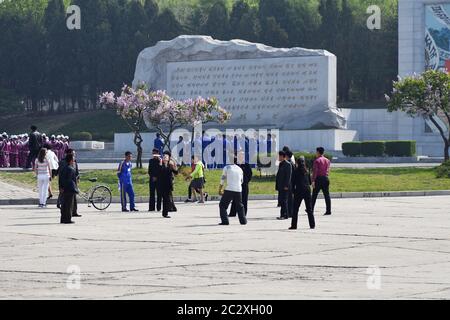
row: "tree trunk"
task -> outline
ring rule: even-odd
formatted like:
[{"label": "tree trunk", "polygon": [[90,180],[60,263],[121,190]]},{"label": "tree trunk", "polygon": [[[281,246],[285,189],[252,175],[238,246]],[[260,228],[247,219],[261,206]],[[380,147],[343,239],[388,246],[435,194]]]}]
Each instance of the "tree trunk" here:
[{"label": "tree trunk", "polygon": [[137,158],[136,163],[138,168],[142,169],[143,167],[142,157],[143,155],[143,149],[141,145],[141,143],[139,143],[137,147]]},{"label": "tree trunk", "polygon": [[441,127],[435,119],[433,115],[432,115],[428,117],[436,127],[438,130],[444,142],[444,157],[445,161],[448,161],[449,159],[449,151],[450,141],[450,137],[448,138],[446,137],[444,128]]},{"label": "tree trunk", "polygon": [[135,131],[134,140],[134,144],[135,144],[137,148],[136,167],[140,169],[144,168],[143,167],[142,158],[143,154],[143,150],[142,145],[143,140],[141,136],[139,131]]},{"label": "tree trunk", "polygon": [[449,161],[450,159],[449,151],[450,147],[450,139],[446,141],[445,142],[444,151],[444,155],[445,161]]}]

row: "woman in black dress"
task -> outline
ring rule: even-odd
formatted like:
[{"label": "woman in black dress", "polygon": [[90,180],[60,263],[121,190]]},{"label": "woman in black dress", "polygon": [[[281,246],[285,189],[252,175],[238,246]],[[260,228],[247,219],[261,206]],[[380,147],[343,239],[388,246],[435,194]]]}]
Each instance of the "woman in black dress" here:
[{"label": "woman in black dress", "polygon": [[312,209],[311,187],[311,178],[306,166],[305,159],[304,157],[299,157],[297,161],[296,167],[293,173],[293,179],[294,207],[292,221],[291,225],[290,230],[294,230],[297,229],[298,215],[301,204],[304,199],[306,207],[306,211],[308,215],[309,225],[311,229],[315,229],[315,221]]},{"label": "woman in black dress", "polygon": [[171,218],[168,214],[169,212],[176,211],[176,208],[174,208],[173,199],[172,195],[173,189],[174,174],[178,174],[178,170],[176,164],[170,158],[169,154],[164,154],[162,161],[162,165],[160,169],[158,180],[159,182],[159,186],[162,197],[163,206],[162,215],[166,218]]}]

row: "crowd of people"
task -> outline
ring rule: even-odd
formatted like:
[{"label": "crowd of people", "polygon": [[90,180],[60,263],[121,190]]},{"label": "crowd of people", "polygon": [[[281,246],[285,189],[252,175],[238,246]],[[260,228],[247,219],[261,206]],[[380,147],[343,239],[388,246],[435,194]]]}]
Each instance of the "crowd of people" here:
[{"label": "crowd of people", "polygon": [[76,194],[78,193],[78,186],[79,173],[75,158],[75,153],[70,147],[70,141],[68,136],[60,135],[54,135],[48,136],[44,133],[39,133],[37,126],[31,126],[31,132],[28,134],[14,135],[9,136],[6,132],[2,133],[0,139],[0,167],[7,168],[15,168],[32,169],[36,174],[39,203],[38,208],[45,208],[49,199],[53,198],[53,193],[51,181],[58,176],[59,193],[57,205],[61,210],[61,223],[73,223],[71,219],[73,216],[80,217],[77,212]]},{"label": "crowd of people", "polygon": [[40,150],[43,146],[46,146],[55,153],[60,162],[63,158],[70,144],[69,137],[64,135],[54,135],[48,136],[44,133],[39,133],[34,125],[29,134],[10,135],[4,131],[0,136],[0,168],[19,168],[28,169],[33,168],[34,161],[37,157]]},{"label": "crowd of people", "polygon": [[[326,203],[326,210],[325,215],[331,215],[331,202],[329,188],[330,161],[324,156],[325,150],[321,147],[317,147],[316,158],[310,171],[304,157],[294,158],[293,153],[288,147],[284,147],[278,154],[278,168],[276,179],[275,188],[278,192],[278,205],[280,209],[279,220],[292,219],[290,230],[297,229],[300,206],[304,201],[310,229],[315,229],[314,209],[318,195],[322,190]],[[249,187],[252,177],[252,166],[246,159],[247,153],[241,148],[239,151],[228,153],[229,160],[223,166],[222,174],[218,192],[221,197],[219,208],[221,221],[220,225],[229,225],[229,217],[238,216],[242,225],[247,224]],[[163,218],[170,218],[169,213],[177,211],[172,195],[175,177],[179,172],[179,168],[170,151],[163,151],[157,137],[154,142],[154,147],[148,168],[150,196],[149,201],[149,212],[162,211]],[[132,177],[132,152],[126,152],[124,161],[119,164],[118,173],[120,183],[122,212],[137,211],[135,204]],[[196,156],[192,156],[190,160],[191,172],[185,179],[190,181],[187,202],[203,203],[208,194],[204,192],[206,164]],[[130,209],[127,208],[127,194],[130,202]],[[228,211],[231,203],[231,209]]]},{"label": "crowd of people", "polygon": [[[164,150],[164,144],[160,136],[156,136],[151,158],[148,164],[149,188],[149,212],[162,211],[163,218],[170,218],[170,213],[177,211],[173,196],[175,177],[180,171],[178,166],[191,166],[190,171],[185,177],[189,182],[187,202],[204,203],[209,198],[205,190],[205,170],[221,166],[222,174],[217,193],[221,196],[219,207],[221,225],[229,225],[229,218],[238,216],[242,225],[247,225],[248,203],[253,164],[249,159],[252,155],[249,145],[255,145],[248,138],[236,139],[236,137],[219,136],[215,138],[224,140],[224,156],[228,157],[222,161],[216,161],[213,154],[211,158],[207,159],[192,155],[189,160],[181,153],[177,154],[182,161],[179,165],[169,150]],[[78,217],[76,195],[78,194],[79,172],[74,149],[70,149],[69,138],[65,136],[47,136],[38,132],[37,126],[32,126],[29,134],[10,136],[3,132],[0,142],[0,159],[2,166],[32,168],[36,173],[40,208],[46,207],[48,200],[53,197],[51,181],[58,177],[59,195],[57,205],[61,212],[61,224],[74,223],[71,217]],[[331,215],[331,202],[329,188],[330,161],[324,156],[325,149],[318,146],[315,160],[312,169],[308,168],[304,157],[295,158],[289,147],[284,147],[278,154],[278,167],[275,184],[275,188],[278,193],[278,207],[280,207],[279,220],[291,219],[291,230],[297,229],[300,206],[304,202],[310,228],[315,229],[314,210],[318,194],[323,191],[326,207],[325,215]],[[137,211],[132,178],[132,152],[126,152],[124,160],[120,162],[117,172],[118,177],[122,212]],[[256,152],[271,152],[274,137],[270,136],[263,143],[255,136]],[[205,154],[204,150],[211,143],[211,138],[202,136],[201,155]],[[226,152],[229,143],[233,146],[232,152]],[[184,143],[181,136],[179,143]],[[193,147],[189,140],[189,148]]]}]

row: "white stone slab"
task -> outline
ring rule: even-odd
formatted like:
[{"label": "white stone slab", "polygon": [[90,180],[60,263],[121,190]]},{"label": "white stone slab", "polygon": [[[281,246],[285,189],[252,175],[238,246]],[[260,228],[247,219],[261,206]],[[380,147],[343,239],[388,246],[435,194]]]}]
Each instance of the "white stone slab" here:
[{"label": "white stone slab", "polygon": [[70,143],[71,148],[75,149],[76,150],[104,150],[104,142],[96,141],[74,141]]},{"label": "white stone slab", "polygon": [[275,48],[241,40],[219,41],[206,36],[180,36],[170,41],[160,41],[153,47],[144,50],[139,54],[133,86],[145,83],[153,89],[165,89],[171,95],[179,99],[194,98],[198,96],[217,96],[223,107],[233,114],[228,126],[241,126],[257,128],[261,127],[293,130],[318,128],[345,128],[345,119],[336,107],[336,56],[324,50],[311,50],[300,48]]}]

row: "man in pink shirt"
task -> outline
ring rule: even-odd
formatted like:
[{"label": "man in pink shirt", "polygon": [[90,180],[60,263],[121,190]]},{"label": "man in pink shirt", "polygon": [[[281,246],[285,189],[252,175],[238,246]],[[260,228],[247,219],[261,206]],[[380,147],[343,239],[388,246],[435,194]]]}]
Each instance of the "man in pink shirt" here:
[{"label": "man in pink shirt", "polygon": [[331,201],[329,189],[330,183],[328,176],[329,176],[330,166],[330,161],[324,155],[325,151],[323,147],[317,147],[316,158],[313,164],[313,174],[312,183],[313,189],[312,202],[312,206],[313,212],[315,205],[319,192],[321,191],[323,192],[326,204],[326,211],[325,215],[331,215]]}]

